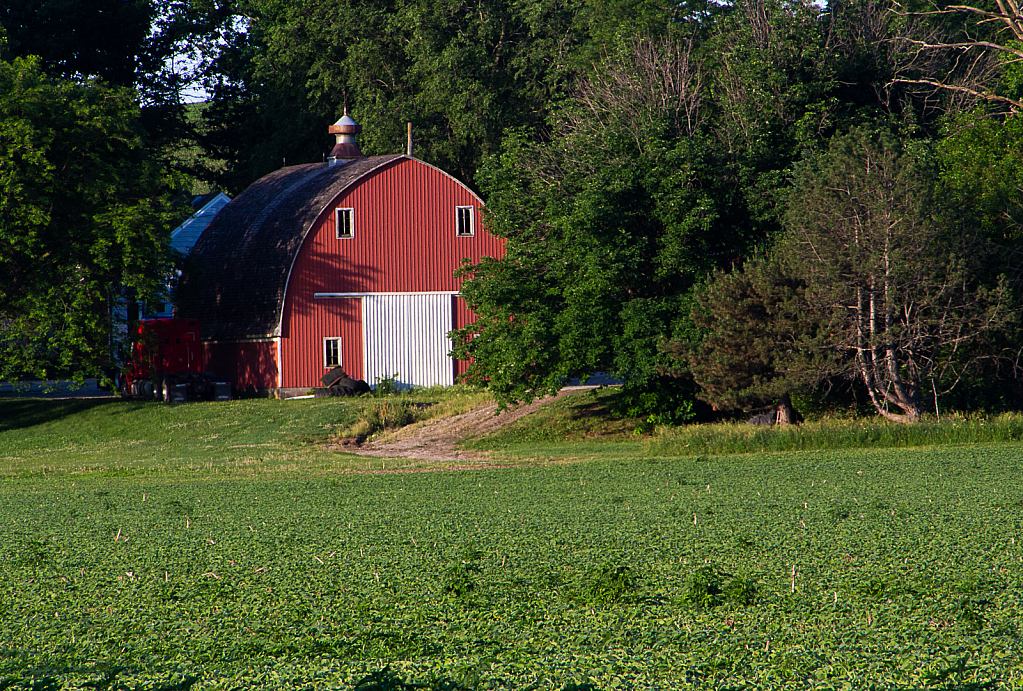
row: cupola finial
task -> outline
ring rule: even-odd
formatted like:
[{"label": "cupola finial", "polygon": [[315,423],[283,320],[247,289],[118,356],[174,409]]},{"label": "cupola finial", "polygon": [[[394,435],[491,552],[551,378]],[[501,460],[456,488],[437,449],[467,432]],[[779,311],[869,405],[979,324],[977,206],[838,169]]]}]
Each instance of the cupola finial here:
[{"label": "cupola finial", "polygon": [[344,112],[341,118],[327,129],[336,136],[336,143],[328,157],[328,161],[331,166],[336,165],[339,160],[348,160],[365,158],[358,146],[355,136],[362,132],[362,127],[348,115],[347,106],[347,96],[345,91],[344,102]]}]

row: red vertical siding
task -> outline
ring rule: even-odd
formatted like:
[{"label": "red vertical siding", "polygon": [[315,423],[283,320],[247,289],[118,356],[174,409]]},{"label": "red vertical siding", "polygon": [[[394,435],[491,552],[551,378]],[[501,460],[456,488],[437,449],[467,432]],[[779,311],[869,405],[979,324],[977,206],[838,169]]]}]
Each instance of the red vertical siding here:
[{"label": "red vertical siding", "polygon": [[242,391],[249,390],[261,390],[277,388],[278,368],[276,343],[272,341],[263,342],[219,343],[203,343],[203,369],[230,380],[234,389]]},{"label": "red vertical siding", "polygon": [[[311,229],[293,267],[287,291],[282,332],[283,386],[316,386],[322,373],[322,338],[337,335],[343,336],[344,363],[353,362],[349,375],[362,377],[361,314],[342,303],[357,303],[357,298],[314,299],[314,293],[357,293],[459,291],[460,281],[452,275],[464,258],[475,262],[484,256],[503,256],[503,242],[485,231],[481,204],[469,189],[441,171],[419,161],[402,159],[365,177],[331,203]],[[334,208],[354,208],[354,238],[336,239]],[[475,236],[456,237],[456,209],[459,205],[475,208]],[[337,333],[337,320],[341,320],[341,333]]]},{"label": "red vertical siding", "polygon": [[311,293],[299,294],[289,293],[285,308],[285,320],[290,321],[292,327],[287,338],[282,338],[281,355],[285,365],[283,387],[313,387],[322,385],[319,380],[328,369],[324,364],[323,338],[341,338],[341,365],[349,376],[363,378],[361,318],[361,302],[360,298],[315,299]]},{"label": "red vertical siding", "polygon": [[[475,321],[476,315],[468,307],[464,299],[459,296],[453,296],[453,311],[452,309],[453,320],[452,329],[461,329]],[[467,369],[469,361],[459,360],[455,360],[454,364],[456,381]]]}]

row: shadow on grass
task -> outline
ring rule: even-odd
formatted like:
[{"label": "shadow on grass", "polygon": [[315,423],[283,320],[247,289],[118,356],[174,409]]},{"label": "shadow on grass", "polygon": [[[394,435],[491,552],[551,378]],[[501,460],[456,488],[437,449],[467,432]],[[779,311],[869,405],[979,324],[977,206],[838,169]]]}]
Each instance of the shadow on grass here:
[{"label": "shadow on grass", "polygon": [[[572,420],[581,420],[592,419],[600,421],[610,421],[620,419],[621,416],[616,413],[607,401],[601,401],[592,399],[570,403],[568,406]],[[609,396],[608,398],[614,403],[614,396]]]},{"label": "shadow on grass", "polygon": [[50,423],[100,407],[115,404],[123,405],[123,401],[115,398],[50,400],[44,399],[0,398],[0,433],[27,428],[42,424]]}]

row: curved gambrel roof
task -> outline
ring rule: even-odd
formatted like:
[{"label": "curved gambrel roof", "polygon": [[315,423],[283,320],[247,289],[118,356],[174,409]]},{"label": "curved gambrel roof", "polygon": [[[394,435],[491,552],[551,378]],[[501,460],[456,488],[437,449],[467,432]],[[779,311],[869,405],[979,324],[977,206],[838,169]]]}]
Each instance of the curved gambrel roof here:
[{"label": "curved gambrel roof", "polygon": [[296,256],[313,225],[334,198],[369,174],[407,157],[404,153],[353,160],[331,166],[323,162],[282,168],[261,178],[220,211],[195,244],[177,293],[178,315],[199,319],[205,340],[267,339],[279,336],[285,295],[290,271]]}]

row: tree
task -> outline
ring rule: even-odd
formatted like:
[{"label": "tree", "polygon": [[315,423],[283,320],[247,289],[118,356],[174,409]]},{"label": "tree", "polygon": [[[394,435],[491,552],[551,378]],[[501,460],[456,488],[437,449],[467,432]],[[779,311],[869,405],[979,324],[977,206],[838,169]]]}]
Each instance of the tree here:
[{"label": "tree", "polygon": [[837,104],[833,94],[836,88],[837,53],[821,8],[811,3],[770,0],[749,0],[734,4],[731,12],[718,23],[706,47],[715,109],[715,136],[722,139],[731,155],[730,167],[748,197],[746,201],[756,219],[773,229],[777,227],[779,207],[784,203],[784,172],[803,148],[816,146],[821,137],[829,134],[835,126]]},{"label": "tree", "polygon": [[630,387],[658,387],[672,360],[661,348],[667,340],[692,340],[697,331],[689,319],[692,290],[709,272],[741,258],[781,227],[786,172],[803,147],[814,147],[831,126],[833,68],[821,29],[821,9],[809,4],[754,0],[704,14],[703,21],[684,21],[659,36],[629,36],[605,47],[602,59],[585,74],[545,130],[520,130],[503,141],[501,155],[490,158],[480,179],[487,198],[489,228],[508,239],[506,259],[469,268],[463,292],[481,320],[459,335],[465,340],[457,352],[474,359],[470,374],[489,380],[498,394],[512,401],[557,389],[566,377],[606,370],[627,378]]},{"label": "tree", "polygon": [[[671,4],[662,0],[531,0],[513,3],[490,0],[468,3],[463,0],[387,0],[381,3],[364,0],[239,0],[210,7],[204,35],[217,35],[221,40],[203,42],[205,72],[213,103],[204,115],[211,132],[201,141],[218,157],[231,162],[230,171],[220,179],[227,188],[240,191],[254,179],[283,163],[319,161],[330,147],[323,126],[339,116],[344,104],[364,128],[359,147],[370,155],[405,150],[406,123],[412,123],[416,156],[448,171],[474,188],[481,159],[498,151],[506,129],[521,127],[542,131],[550,115],[571,92],[575,78],[601,59],[604,50],[636,35],[654,34],[691,15],[718,11],[705,0]],[[201,24],[196,12],[182,12],[183,22]]]},{"label": "tree", "polygon": [[41,69],[47,74],[68,80],[85,81],[98,78],[115,85],[134,87],[142,80],[144,71],[155,68],[150,59],[161,60],[158,56],[149,56],[147,49],[152,21],[156,13],[156,5],[150,0],[4,0],[0,5],[0,22],[7,34],[7,48],[0,56],[4,59],[34,55],[39,56]]},{"label": "tree", "polygon": [[[956,209],[957,220],[990,244],[998,261],[989,263],[987,282],[992,284],[998,275],[1004,274],[1017,303],[1023,292],[1023,118],[999,112],[998,104],[982,103],[972,110],[945,120],[945,136],[935,149],[938,174],[936,194],[948,208]],[[993,336],[992,350],[1002,357],[984,364],[983,370],[972,375],[956,398],[967,398],[972,406],[1019,409],[1021,346],[1020,324],[1016,323],[1014,328]]]},{"label": "tree", "polygon": [[889,134],[858,129],[833,141],[828,154],[807,165],[798,177],[787,215],[788,231],[777,250],[790,275],[806,283],[804,310],[819,325],[816,348],[827,357],[835,371],[860,380],[877,412],[893,421],[912,422],[919,417],[929,396],[938,406],[938,397],[956,385],[974,360],[990,354],[982,348],[988,338],[1006,325],[1012,316],[1005,281],[984,285],[982,268],[988,249],[987,242],[942,212],[933,194],[933,172],[921,147],[903,146]]},{"label": "tree", "polygon": [[291,4],[265,0],[243,0],[234,7],[235,17],[245,16],[246,32],[227,33],[210,68],[228,76],[212,84],[215,104],[207,113],[213,133],[207,141],[221,157],[236,163],[239,174],[225,181],[234,190],[283,163],[318,161],[329,147],[324,126],[339,115],[344,103],[365,128],[359,144],[367,154],[388,153],[405,149],[406,123],[412,122],[416,155],[473,185],[481,156],[496,150],[505,127],[525,124],[540,125],[576,70],[576,50],[588,27],[575,25],[582,3],[533,0],[524,3],[403,0],[370,3],[363,0],[299,0]]},{"label": "tree", "polygon": [[488,228],[507,239],[506,257],[466,268],[463,293],[479,321],[459,334],[458,354],[474,360],[469,375],[487,380],[503,402],[526,399],[559,389],[565,378],[604,371],[626,376],[632,386],[649,386],[658,375],[660,340],[687,328],[685,304],[690,286],[723,257],[741,254],[747,241],[739,223],[731,223],[730,208],[731,181],[720,174],[719,145],[707,132],[702,69],[688,37],[668,37],[657,40],[636,40],[611,53],[578,88],[576,98],[561,112],[550,140],[536,142],[522,131],[505,139],[501,156],[492,158],[481,177],[488,200]]},{"label": "tree", "polygon": [[985,104],[976,109],[948,118],[945,123],[946,135],[936,147],[936,162],[938,169],[938,195],[949,207],[957,209],[959,218],[996,247],[1004,261],[999,267],[999,272],[1006,272],[1012,286],[1017,290],[1023,287],[1023,118],[1016,116],[1005,117],[991,111]]},{"label": "tree", "polygon": [[46,77],[37,59],[15,59],[12,63],[0,62],[0,324],[0,378],[95,375],[111,361],[112,309],[127,291],[143,301],[161,292],[169,264],[167,244],[170,227],[180,216],[169,202],[168,183],[160,166],[147,154],[138,122],[139,112],[133,91],[94,83],[81,84]]},{"label": "tree", "polygon": [[699,346],[674,350],[687,357],[705,398],[722,408],[743,407],[778,399],[795,387],[820,384],[840,378],[862,385],[878,413],[892,421],[913,422],[923,413],[928,398],[934,403],[959,383],[972,363],[997,357],[997,337],[1015,318],[1004,275],[994,275],[997,262],[988,239],[962,218],[943,209],[934,195],[936,175],[925,143],[901,143],[888,133],[858,128],[833,140],[827,152],[812,158],[800,169],[790,198],[785,230],[767,256],[749,261],[743,269],[716,275],[700,296],[693,320],[708,331]]},{"label": "tree", "polygon": [[173,63],[178,54],[186,50],[185,28],[188,24],[179,15],[184,11],[175,2],[144,0],[20,0],[0,2],[0,25],[7,35],[7,44],[0,51],[0,59],[9,60],[18,57],[38,56],[43,72],[51,77],[82,83],[99,80],[111,85],[136,89],[145,107],[151,136],[163,135],[163,129],[170,129],[168,137],[176,133],[178,123],[171,122],[179,113],[170,111],[181,106],[180,90],[187,78]]},{"label": "tree", "polygon": [[746,410],[779,402],[780,424],[794,420],[788,395],[796,388],[816,385],[829,370],[815,351],[816,326],[807,316],[802,298],[806,287],[802,281],[787,274],[785,268],[774,254],[752,256],[742,267],[728,272],[716,270],[707,284],[698,291],[691,319],[705,332],[698,343],[673,342],[666,348],[679,362],[677,369],[690,371],[700,388],[699,397],[719,410],[741,409]]}]

